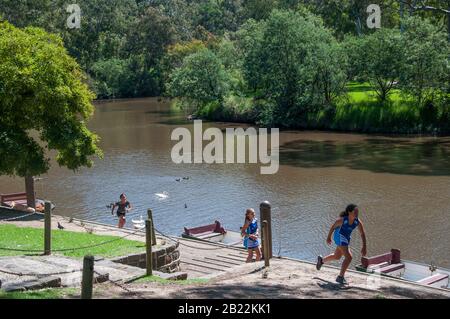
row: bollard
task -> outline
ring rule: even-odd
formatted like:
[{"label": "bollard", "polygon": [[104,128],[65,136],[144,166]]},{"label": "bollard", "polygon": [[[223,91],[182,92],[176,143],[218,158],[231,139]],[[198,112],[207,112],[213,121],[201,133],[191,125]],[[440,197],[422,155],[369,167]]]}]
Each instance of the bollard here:
[{"label": "bollard", "polygon": [[[265,260],[267,256],[270,258],[274,257],[273,256],[272,249],[272,237],[271,216],[271,204],[267,201],[265,201],[260,204],[260,220],[263,221],[267,221],[267,226],[266,230],[262,229],[262,245],[264,257]],[[266,251],[265,246],[267,246],[267,250],[268,256],[267,254],[266,256]],[[267,233],[267,236],[264,234]]]},{"label": "bollard", "polygon": [[49,202],[45,202],[44,221],[44,254],[47,255],[51,255],[51,203]]},{"label": "bollard", "polygon": [[149,218],[147,221],[146,219],[146,272],[147,276],[152,276],[152,268],[153,270],[152,259],[152,222]]},{"label": "bollard", "polygon": [[94,257],[90,255],[88,255],[84,257],[83,262],[82,283],[81,294],[81,299],[92,299],[93,286],[94,272]]},{"label": "bollard", "polygon": [[[265,245],[264,247],[263,245],[264,263],[266,268],[270,266],[270,257],[266,257],[266,256],[270,256],[270,252],[268,251],[269,245]],[[267,232],[268,227],[268,223],[267,220],[264,220],[262,224],[263,234],[263,241],[264,239],[267,243],[268,230]]]},{"label": "bollard", "polygon": [[152,221],[152,245],[156,245],[156,235],[154,227],[154,222],[152,212],[151,208],[150,210],[149,208],[147,212],[148,216],[148,219]]}]

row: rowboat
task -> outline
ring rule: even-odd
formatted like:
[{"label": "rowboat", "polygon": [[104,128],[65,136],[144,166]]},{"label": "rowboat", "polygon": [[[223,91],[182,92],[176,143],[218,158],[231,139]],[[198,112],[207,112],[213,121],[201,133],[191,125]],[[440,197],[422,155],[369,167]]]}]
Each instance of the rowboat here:
[{"label": "rowboat", "polygon": [[385,276],[404,280],[431,287],[446,289],[450,289],[450,284],[449,280],[450,276],[450,269],[441,268],[433,264],[429,265],[412,261],[402,260],[400,250],[392,248],[390,252],[372,257],[361,257],[361,264],[356,266],[357,270],[367,273],[378,274]]},{"label": "rowboat", "polygon": [[215,223],[198,227],[190,228],[185,227],[182,236],[184,238],[188,238],[203,241],[211,242],[225,245],[226,246],[239,247],[243,247],[243,240],[240,232],[231,231],[224,228],[219,221],[215,221]]}]

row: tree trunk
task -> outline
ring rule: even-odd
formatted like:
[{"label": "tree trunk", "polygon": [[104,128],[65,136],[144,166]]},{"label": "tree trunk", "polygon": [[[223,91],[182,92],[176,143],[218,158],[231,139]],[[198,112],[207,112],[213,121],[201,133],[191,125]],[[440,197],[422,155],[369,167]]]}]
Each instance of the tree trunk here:
[{"label": "tree trunk", "polygon": [[27,197],[27,206],[33,208],[35,208],[35,201],[36,203],[34,184],[34,180],[33,176],[26,176],[25,179],[25,186]]},{"label": "tree trunk", "polygon": [[[447,13],[447,26],[448,38],[449,43],[450,41],[450,13]],[[447,9],[450,11],[450,0],[447,1],[448,7]]]},{"label": "tree trunk", "polygon": [[404,30],[404,2],[401,0],[400,1],[400,21],[401,19],[400,23],[401,25],[400,24],[400,29],[403,34]]}]

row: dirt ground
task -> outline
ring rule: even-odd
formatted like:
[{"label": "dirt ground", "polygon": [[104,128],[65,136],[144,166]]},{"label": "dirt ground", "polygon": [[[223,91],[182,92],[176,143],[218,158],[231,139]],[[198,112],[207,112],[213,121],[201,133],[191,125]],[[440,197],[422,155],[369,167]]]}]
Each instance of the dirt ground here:
[{"label": "dirt ground", "polygon": [[323,267],[320,272],[316,270],[314,265],[297,261],[282,259],[273,259],[269,268],[265,270],[263,263],[256,263],[240,266],[227,273],[222,274],[204,283],[195,283],[190,285],[173,283],[132,283],[123,286],[129,291],[109,283],[102,284],[95,287],[94,298],[179,298],[183,299],[216,298],[234,299],[239,298],[267,298],[271,299],[284,298],[296,298],[300,299],[315,298],[325,299],[334,298],[357,299],[371,299],[386,298],[390,299],[407,298],[450,298],[450,292],[428,288],[385,278],[373,277],[352,271],[347,274],[348,286],[338,285],[335,281],[338,270],[333,267]]}]

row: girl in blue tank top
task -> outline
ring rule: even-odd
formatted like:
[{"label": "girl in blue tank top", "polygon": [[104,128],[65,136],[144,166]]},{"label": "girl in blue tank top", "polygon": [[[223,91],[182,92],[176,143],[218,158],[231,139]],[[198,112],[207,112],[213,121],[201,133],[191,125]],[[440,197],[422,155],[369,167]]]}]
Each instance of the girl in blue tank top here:
[{"label": "girl in blue tank top", "polygon": [[324,257],[318,255],[318,258],[316,267],[319,271],[323,264],[335,260],[339,260],[344,256],[344,260],[342,264],[340,273],[336,280],[338,283],[345,284],[346,282],[344,275],[352,260],[352,254],[349,246],[353,230],[358,229],[362,238],[363,246],[361,250],[361,255],[365,257],[367,252],[366,245],[366,238],[364,228],[362,222],[358,217],[359,211],[358,206],[351,204],[347,206],[345,211],[340,214],[340,218],[331,226],[327,239],[327,244],[331,245],[333,239],[337,247],[334,253]]},{"label": "girl in blue tank top", "polygon": [[260,245],[258,227],[257,219],[255,217],[255,211],[250,208],[246,210],[245,223],[243,227],[241,232],[244,237],[244,247],[247,248],[248,252],[247,262],[251,262],[253,259],[253,251],[256,255],[256,261],[260,261],[261,257]]}]

